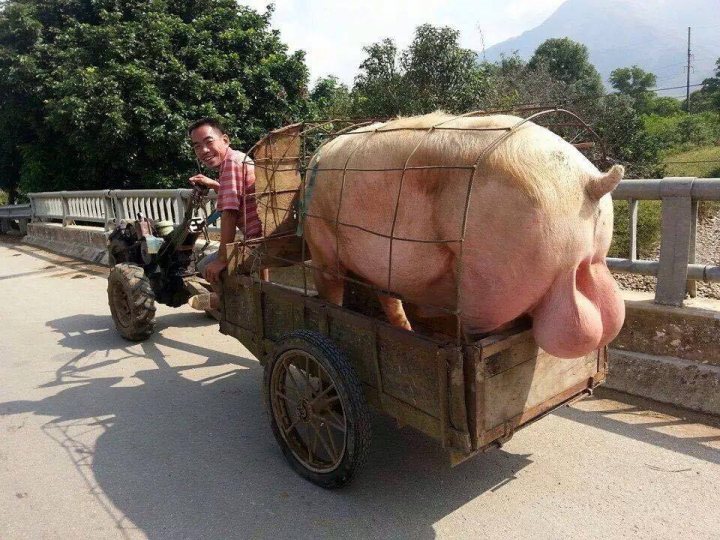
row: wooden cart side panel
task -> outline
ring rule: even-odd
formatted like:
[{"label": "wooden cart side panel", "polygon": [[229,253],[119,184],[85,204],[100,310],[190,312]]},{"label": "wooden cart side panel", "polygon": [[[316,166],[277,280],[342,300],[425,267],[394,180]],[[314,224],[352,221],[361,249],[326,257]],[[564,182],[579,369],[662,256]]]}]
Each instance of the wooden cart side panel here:
[{"label": "wooden cart side panel", "polygon": [[[484,358],[482,401],[478,401],[476,414],[479,419],[477,429],[479,446],[492,440],[491,434],[504,431],[511,419],[520,419],[524,422],[528,420],[528,411],[535,411],[538,415],[550,408],[552,403],[569,392],[578,393],[585,389],[592,388],[599,374],[599,357],[597,351],[577,359],[563,359],[557,358],[538,348],[529,336],[527,341],[516,342],[512,348],[505,349],[488,358]],[[573,397],[567,396],[559,401]]]},{"label": "wooden cart side panel", "polygon": [[538,420],[564,404],[568,404],[585,395],[590,394],[589,381],[583,381],[573,386],[565,389],[558,394],[539,404],[534,407],[529,408],[514,417],[508,419],[502,424],[500,424],[484,432],[478,441],[480,450],[481,449],[499,441],[506,441],[516,430],[526,426]]},{"label": "wooden cart side panel", "polygon": [[340,307],[330,305],[326,307],[328,315],[328,335],[333,341],[341,346],[362,382],[371,387],[381,390],[379,368],[377,361],[377,353],[376,326],[373,321],[344,311]]},{"label": "wooden cart side panel", "polygon": [[378,347],[383,393],[411,405],[436,418],[441,418],[440,383],[438,379],[438,345],[415,334],[386,325],[378,325],[377,331]]},{"label": "wooden cart side panel", "polygon": [[262,317],[263,337],[272,341],[277,341],[290,332],[305,328],[305,304],[302,295],[290,293],[282,288],[274,286],[270,283],[263,283],[254,285],[255,290],[262,289],[263,300]]},{"label": "wooden cart side panel", "polygon": [[440,360],[445,366],[447,370],[447,381],[448,385],[447,396],[449,419],[450,424],[455,430],[469,434],[470,430],[468,422],[468,414],[466,390],[464,367],[465,363],[462,349],[456,347],[452,347],[445,350]]},{"label": "wooden cart side panel", "polygon": [[239,278],[225,280],[228,284],[223,307],[222,331],[239,339],[263,362],[278,340],[291,331],[301,329],[315,330],[328,336],[346,353],[371,399],[384,412],[397,419],[399,423],[410,426],[439,440],[441,444],[468,453],[472,448],[468,429],[464,372],[464,357],[458,349],[391,326],[383,322],[301,294],[280,285]]}]

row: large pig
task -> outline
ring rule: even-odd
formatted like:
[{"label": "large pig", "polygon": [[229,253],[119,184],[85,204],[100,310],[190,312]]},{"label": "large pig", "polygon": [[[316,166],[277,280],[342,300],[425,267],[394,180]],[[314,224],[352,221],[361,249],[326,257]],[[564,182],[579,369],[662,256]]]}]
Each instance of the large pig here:
[{"label": "large pig", "polygon": [[[603,174],[573,146],[543,127],[527,122],[510,132],[501,130],[520,124],[521,118],[504,115],[456,118],[437,113],[372,125],[334,139],[322,147],[311,162],[307,180],[310,199],[304,233],[315,265],[325,270],[314,271],[319,295],[336,304],[342,303],[345,272],[352,271],[378,287],[419,305],[455,309],[457,297],[464,331],[471,334],[492,331],[525,314],[532,316],[534,337],[541,348],[558,357],[579,357],[613,340],[624,321],[624,304],[605,262],[612,235],[613,209],[609,194],[622,178],[623,167],[615,166]],[[390,296],[379,296],[390,323],[411,329],[400,301]],[[464,216],[469,191],[469,208]]]}]

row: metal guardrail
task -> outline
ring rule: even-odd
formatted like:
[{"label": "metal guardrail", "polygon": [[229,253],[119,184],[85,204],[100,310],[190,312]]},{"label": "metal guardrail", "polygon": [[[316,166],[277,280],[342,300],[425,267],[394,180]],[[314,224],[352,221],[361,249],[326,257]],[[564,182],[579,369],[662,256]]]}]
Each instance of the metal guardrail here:
[{"label": "metal guardrail", "polygon": [[[165,220],[178,224],[182,220],[192,189],[160,189],[158,190],[117,190],[42,192],[28,194],[32,207],[32,220],[37,221],[60,221],[64,225],[71,225],[77,222],[90,223],[97,223],[107,229],[111,228],[116,220],[132,220],[140,213],[154,220]],[[208,195],[209,201],[205,209],[208,215],[215,209],[216,194],[212,192]],[[211,231],[219,230],[220,223],[219,219],[215,227],[209,227]]]},{"label": "metal guardrail", "polygon": [[[627,200],[629,208],[629,259],[607,258],[608,266],[615,271],[654,276],[658,279],[655,298],[656,303],[681,306],[688,290],[693,294],[696,281],[720,281],[720,266],[695,264],[695,243],[699,200],[720,200],[720,179],[683,178],[623,180],[612,194],[614,200]],[[33,221],[61,221],[64,226],[79,221],[99,224],[109,229],[116,219],[134,219],[139,211],[153,220],[168,220],[179,224],[191,193],[190,189],[160,190],[120,190],[30,193]],[[639,200],[662,200],[661,237],[660,257],[658,261],[641,260],[637,259],[637,220]],[[209,215],[214,208],[214,196],[206,209]],[[210,230],[219,230],[219,226]]]},{"label": "metal guardrail", "polygon": [[5,234],[14,229],[13,222],[17,222],[17,225],[22,235],[26,233],[26,224],[30,221],[32,213],[31,205],[26,204],[24,205],[10,205],[0,206],[0,233]]},{"label": "metal guardrail", "polygon": [[[670,178],[646,180],[623,180],[612,194],[614,200],[628,200],[629,218],[629,259],[607,258],[607,264],[612,270],[658,277],[654,302],[660,304],[682,306],[687,291],[694,297],[696,290],[696,281],[715,282],[720,280],[720,266],[696,264],[695,253],[699,201],[720,201],[720,178],[704,179],[688,177],[674,177]],[[662,200],[660,257],[658,261],[638,260],[637,255],[637,224],[638,204],[640,200]]]},{"label": "metal guardrail", "polygon": [[12,205],[0,206],[0,218],[7,219],[31,219],[31,204],[25,204],[23,205]]}]

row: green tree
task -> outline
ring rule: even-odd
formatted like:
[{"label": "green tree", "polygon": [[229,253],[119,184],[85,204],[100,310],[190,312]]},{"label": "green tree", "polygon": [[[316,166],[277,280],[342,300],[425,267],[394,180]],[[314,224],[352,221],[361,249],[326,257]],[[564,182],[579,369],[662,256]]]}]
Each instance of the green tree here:
[{"label": "green tree", "polygon": [[539,65],[534,68],[529,68],[528,63],[516,54],[509,56],[503,56],[498,62],[481,64],[487,76],[486,88],[482,94],[478,108],[489,109],[509,109],[523,105],[535,105],[552,107],[572,98],[568,85],[553,78],[545,66]]},{"label": "green tree", "polygon": [[545,41],[537,48],[528,65],[532,70],[543,66],[547,69],[552,78],[568,85],[575,95],[597,97],[604,93],[601,76],[590,62],[587,46],[567,38],[553,38]]},{"label": "green tree", "polygon": [[678,114],[682,111],[681,102],[676,98],[664,96],[659,96],[652,99],[647,112],[653,114],[663,117],[666,117]]},{"label": "green tree", "polygon": [[333,76],[328,76],[318,80],[310,93],[310,116],[316,119],[323,120],[337,118],[349,118],[352,114],[352,105],[350,92],[347,86],[339,81],[337,77]]},{"label": "green tree", "polygon": [[6,97],[0,117],[0,176],[4,182],[19,182],[23,192],[50,189],[93,189],[115,187],[153,187],[182,185],[194,166],[186,141],[186,125],[203,114],[219,117],[225,122],[236,145],[249,146],[266,131],[307,113],[307,73],[302,52],[289,55],[277,32],[270,29],[270,11],[262,14],[236,4],[235,0],[93,0],[8,0],[0,12],[0,91]]},{"label": "green tree", "polygon": [[356,115],[369,117],[420,114],[440,109],[452,112],[463,112],[474,107],[485,90],[486,78],[483,70],[477,63],[476,54],[472,51],[459,46],[459,31],[448,27],[437,27],[426,24],[417,28],[414,39],[408,48],[399,53],[395,44],[391,39],[385,39],[363,49],[367,55],[360,66],[360,74],[356,77],[352,94]]},{"label": "green tree", "polygon": [[601,99],[596,110],[596,115],[592,120],[595,129],[605,143],[610,156],[622,162],[626,167],[626,176],[632,178],[657,178],[662,176],[663,172],[660,156],[661,145],[656,138],[648,134],[644,127],[642,118],[635,108],[633,99],[626,95],[615,94],[607,96]]},{"label": "green tree", "polygon": [[450,27],[436,27],[425,23],[417,28],[413,41],[401,56],[401,65],[404,71],[403,84],[408,92],[406,103],[407,113],[424,113],[439,109],[455,112],[467,111],[476,102],[482,87],[482,76],[478,66],[476,53],[459,45],[460,32]]},{"label": "green tree", "polygon": [[654,93],[649,90],[656,85],[657,79],[655,75],[634,65],[631,67],[618,68],[611,72],[609,80],[613,88],[621,94],[629,96],[634,100],[636,109],[641,113],[648,112],[653,103]]},{"label": "green tree", "polygon": [[[720,113],[720,57],[716,62],[716,69],[715,76],[708,78],[703,81],[701,90],[698,92],[693,93],[698,95],[699,101],[704,101],[704,110],[713,110]],[[699,110],[692,106],[692,99],[691,101],[691,110],[694,112],[704,112]]]},{"label": "green tree", "polygon": [[392,39],[386,38],[379,42],[363,48],[367,56],[359,66],[360,73],[356,76],[352,93],[354,102],[353,109],[355,115],[373,117],[393,116],[399,114],[402,109],[401,103],[403,99],[401,93],[403,81],[399,60],[397,47]]}]

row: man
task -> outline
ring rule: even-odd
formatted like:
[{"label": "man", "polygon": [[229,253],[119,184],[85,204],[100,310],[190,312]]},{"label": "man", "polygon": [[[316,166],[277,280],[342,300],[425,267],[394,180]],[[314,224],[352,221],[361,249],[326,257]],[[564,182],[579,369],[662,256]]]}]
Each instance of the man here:
[{"label": "man", "polygon": [[[221,246],[235,241],[236,227],[242,231],[246,240],[262,236],[262,226],[258,216],[255,198],[255,179],[253,162],[244,154],[231,148],[229,138],[219,122],[211,118],[202,118],[189,125],[188,132],[195,155],[204,165],[219,172],[219,182],[199,173],[188,180],[194,185],[203,185],[218,192],[216,209],[221,211]],[[204,258],[198,265],[198,270],[211,283],[217,283],[222,272],[227,266],[226,253],[223,249]],[[216,294],[194,296],[190,300],[190,305],[197,309],[215,309],[220,302]],[[263,270],[264,278],[267,272]]]}]

